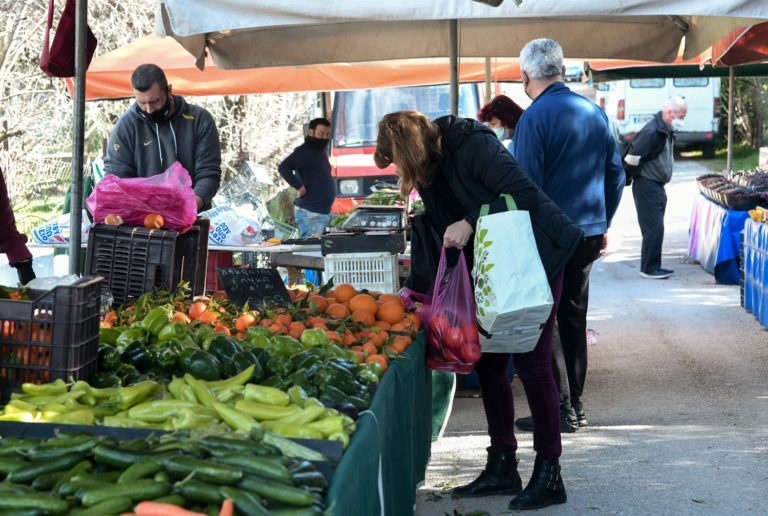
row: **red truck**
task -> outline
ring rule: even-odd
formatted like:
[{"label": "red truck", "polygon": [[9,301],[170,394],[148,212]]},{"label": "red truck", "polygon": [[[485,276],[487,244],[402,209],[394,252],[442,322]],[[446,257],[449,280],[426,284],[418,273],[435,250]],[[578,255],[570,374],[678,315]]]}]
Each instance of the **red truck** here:
[{"label": "red truck", "polygon": [[[398,184],[394,165],[382,170],[376,167],[373,160],[376,142],[378,123],[385,114],[396,111],[407,110],[420,111],[433,119],[450,113],[450,97],[448,84],[428,86],[385,88],[336,92],[334,96],[332,118],[333,130],[331,146],[331,165],[336,184],[337,197],[332,209],[333,214],[343,214],[358,204],[360,200],[371,193],[376,184],[391,186]],[[474,118],[480,106],[480,92],[477,84],[461,84],[459,91],[459,116]]]}]

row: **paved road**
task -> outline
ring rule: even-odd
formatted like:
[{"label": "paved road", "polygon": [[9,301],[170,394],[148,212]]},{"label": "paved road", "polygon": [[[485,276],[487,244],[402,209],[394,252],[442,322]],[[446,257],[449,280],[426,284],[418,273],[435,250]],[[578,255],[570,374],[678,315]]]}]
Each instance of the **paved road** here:
[{"label": "paved road", "polygon": [[[569,503],[540,511],[536,514],[709,515],[766,514],[764,497],[768,483],[768,338],[753,316],[739,306],[739,287],[716,285],[712,276],[686,258],[688,222],[696,189],[694,178],[708,171],[697,161],[679,160],[669,188],[663,266],[677,271],[670,280],[645,280],[638,275],[639,232],[631,192],[627,189],[612,229],[611,252],[593,268],[589,325],[599,332],[598,343],[590,348],[590,366],[584,402],[590,424],[585,430],[563,436],[562,467]],[[464,514],[505,514],[509,496],[456,501],[444,492],[457,483],[469,482],[483,467],[488,440],[480,398],[474,397],[457,398],[444,437],[434,444],[425,485],[419,489],[416,513],[421,516]],[[531,433],[521,433],[519,453],[521,475],[526,482],[532,467],[533,457]],[[513,382],[519,416],[530,414],[518,379]],[[476,390],[458,393],[470,397]]]}]

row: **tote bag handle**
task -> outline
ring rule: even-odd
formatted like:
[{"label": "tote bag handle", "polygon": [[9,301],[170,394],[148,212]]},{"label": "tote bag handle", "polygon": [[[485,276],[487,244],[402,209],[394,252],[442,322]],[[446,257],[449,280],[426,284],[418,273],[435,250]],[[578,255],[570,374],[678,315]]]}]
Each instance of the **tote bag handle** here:
[{"label": "tote bag handle", "polygon": [[[507,207],[507,211],[516,211],[517,207],[515,202],[511,195],[505,193],[499,196],[505,200]],[[481,217],[488,215],[490,210],[490,204],[482,204],[479,215]]]}]

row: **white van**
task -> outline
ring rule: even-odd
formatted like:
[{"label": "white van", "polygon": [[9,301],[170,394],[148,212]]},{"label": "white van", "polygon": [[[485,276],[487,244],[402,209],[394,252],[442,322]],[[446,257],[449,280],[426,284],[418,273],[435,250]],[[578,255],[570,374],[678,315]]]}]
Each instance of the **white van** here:
[{"label": "white van", "polygon": [[718,132],[719,124],[720,78],[695,77],[691,78],[667,78],[635,79],[605,82],[596,84],[596,102],[606,113],[618,133],[619,143],[623,148],[634,136],[662,107],[665,100],[674,95],[679,95],[686,99],[688,110],[683,129],[676,136],[676,147],[682,148],[697,147],[702,149],[705,159],[714,157],[716,136]]}]

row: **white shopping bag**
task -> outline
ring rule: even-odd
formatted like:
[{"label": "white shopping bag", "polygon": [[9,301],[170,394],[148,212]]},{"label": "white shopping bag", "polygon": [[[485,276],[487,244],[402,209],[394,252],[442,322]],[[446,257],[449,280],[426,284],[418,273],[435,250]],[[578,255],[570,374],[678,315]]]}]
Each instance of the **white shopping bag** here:
[{"label": "white shopping bag", "polygon": [[489,205],[482,206],[475,233],[473,273],[478,324],[493,338],[480,340],[483,352],[525,353],[534,349],[553,306],[553,300],[547,276],[538,253],[528,211],[518,211],[512,197],[504,194],[509,211],[488,215]]}]

